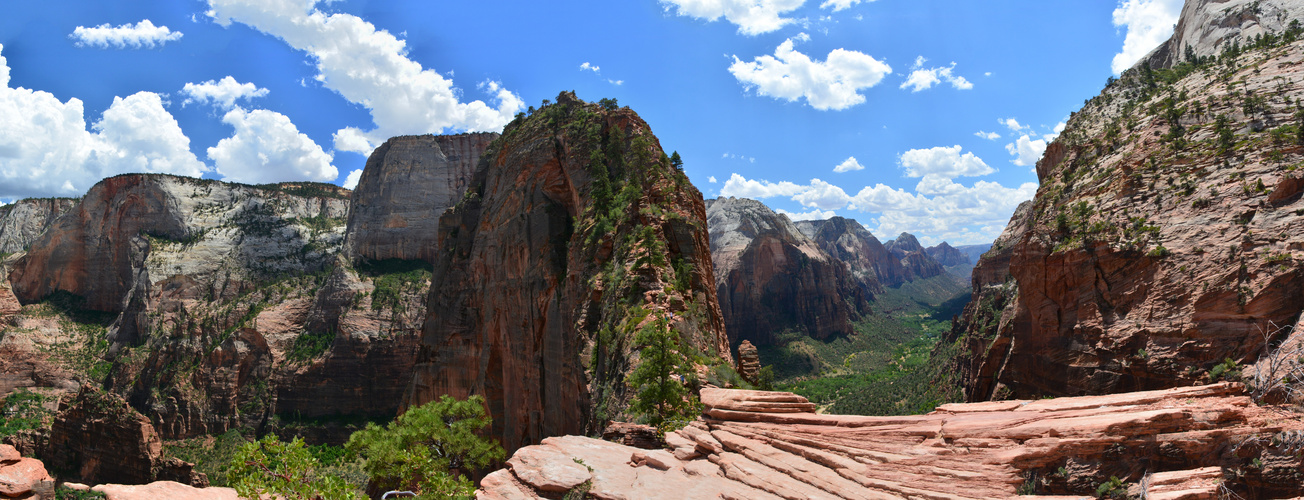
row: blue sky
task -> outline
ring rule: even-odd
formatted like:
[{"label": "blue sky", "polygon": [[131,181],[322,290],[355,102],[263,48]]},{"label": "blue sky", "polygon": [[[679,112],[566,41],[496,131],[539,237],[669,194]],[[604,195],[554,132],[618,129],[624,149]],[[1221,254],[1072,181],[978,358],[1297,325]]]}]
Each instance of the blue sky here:
[{"label": "blue sky", "polygon": [[1074,1],[804,0],[443,1],[439,0],[49,0],[42,2],[6,2],[0,9],[0,202],[31,196],[78,196],[102,177],[128,172],[164,172],[252,183],[311,180],[350,185],[370,150],[392,135],[500,129],[515,113],[571,89],[584,99],[616,98],[648,121],[666,149],[681,152],[690,178],[705,194],[756,197],[798,219],[836,215],[858,219],[883,240],[909,230],[926,244],[991,242],[1020,201],[1032,198],[1037,183],[1031,167],[1064,120],[1115,75],[1168,37],[1182,4],[1179,0]]}]

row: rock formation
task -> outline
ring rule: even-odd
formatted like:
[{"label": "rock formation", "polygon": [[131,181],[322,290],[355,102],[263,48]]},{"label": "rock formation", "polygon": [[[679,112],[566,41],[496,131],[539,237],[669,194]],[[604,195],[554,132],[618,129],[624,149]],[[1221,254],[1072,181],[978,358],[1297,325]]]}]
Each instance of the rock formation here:
[{"label": "rock formation", "polygon": [[41,461],[31,458],[23,458],[14,447],[8,445],[0,444],[0,498],[31,500],[55,500],[54,484],[54,480],[50,477]]},{"label": "rock formation", "polygon": [[1172,67],[1193,58],[1216,57],[1230,44],[1247,45],[1253,37],[1282,33],[1288,29],[1292,21],[1304,19],[1304,3],[1297,0],[1187,0],[1184,6],[1173,36],[1149,54],[1143,62],[1156,69]]},{"label": "rock formation", "polygon": [[109,482],[148,483],[157,480],[178,481],[200,487],[209,485],[207,477],[192,470],[192,464],[162,457],[162,441],[148,419],[136,412],[120,396],[85,387],[74,397],[69,397],[62,401],[51,431],[46,451],[42,454],[54,469],[69,472],[82,482],[97,483]]},{"label": "rock formation", "polygon": [[71,208],[78,200],[67,198],[41,198],[39,199],[23,199],[7,205],[0,205],[0,254],[21,252],[53,223],[55,219]]},{"label": "rock formation", "polygon": [[934,260],[944,267],[963,265],[972,263],[968,255],[944,241],[937,246],[925,248],[925,253]]},{"label": "rock formation", "polygon": [[720,363],[733,364],[714,290],[704,203],[685,175],[673,168],[647,124],[632,111],[585,103],[567,91],[556,102],[511,123],[485,153],[462,201],[441,218],[438,252],[422,341],[406,405],[419,405],[446,394],[461,398],[474,394],[485,396],[493,421],[492,433],[508,451],[561,434],[596,432],[623,411],[629,396],[623,379],[637,362],[635,333],[653,320],[664,319],[681,335],[683,348]]},{"label": "rock formation", "polygon": [[[397,412],[415,356],[429,278],[428,264],[400,264],[401,269],[353,267],[340,256],[351,194],[337,186],[307,183],[252,186],[161,175],[124,175],[101,181],[16,262],[10,275],[15,293],[26,305],[10,314],[0,286],[0,311],[10,317],[0,328],[0,396],[17,387],[46,387],[62,392],[87,382],[124,396],[167,439],[186,438],[243,427],[275,432],[279,417],[294,421],[329,417],[390,418]],[[331,441],[347,439],[348,428],[317,437]]]},{"label": "rock formation", "polygon": [[757,383],[761,367],[758,352],[755,346],[745,339],[738,345],[738,374],[745,380],[753,384]]},{"label": "rock formation", "polygon": [[814,241],[827,254],[844,264],[852,276],[863,288],[872,293],[880,293],[883,286],[896,286],[906,282],[908,278],[898,258],[894,257],[881,243],[881,242],[855,220],[838,217],[833,217],[827,220],[813,221],[800,221],[795,224],[803,233]]},{"label": "rock formation", "polygon": [[684,429],[666,434],[666,450],[646,450],[578,436],[554,437],[516,452],[505,467],[480,481],[479,500],[557,498],[568,491],[585,490],[594,498],[694,499],[899,498],[966,499],[1014,498],[1018,494],[1094,496],[1115,477],[1122,493],[1145,498],[1219,498],[1223,491],[1245,498],[1285,498],[1304,494],[1298,475],[1302,465],[1298,448],[1304,441],[1304,420],[1284,409],[1255,406],[1236,384],[1224,384],[1104,396],[944,405],[928,415],[873,417],[814,414],[814,405],[791,393],[703,389],[704,416]]},{"label": "rock formation", "polygon": [[369,158],[353,194],[345,246],[350,258],[375,260],[394,259],[434,261],[437,244],[439,216],[461,200],[484,151],[499,135],[495,133],[471,133],[455,135],[402,136],[391,138],[373,152]]},{"label": "rock formation", "polygon": [[[1197,55],[1216,47],[1220,58],[1161,72],[1143,64],[1126,72],[1069,119],[1066,130],[1049,147],[1036,168],[1041,185],[1034,201],[1019,208],[1005,232],[973,271],[974,296],[952,333],[966,345],[958,361],[969,400],[1108,393],[1178,386],[1221,378],[1267,353],[1304,312],[1304,240],[1298,229],[1304,209],[1297,166],[1304,157],[1296,132],[1301,124],[1295,102],[1304,97],[1304,41],[1296,31],[1259,40],[1207,39],[1196,44]],[[1188,1],[1174,44],[1195,32],[1216,38],[1223,26],[1240,25],[1241,16],[1222,17],[1229,9],[1246,7],[1248,2],[1212,2]],[[1297,2],[1253,2],[1262,13],[1296,9]]]},{"label": "rock formation", "polygon": [[942,265],[932,258],[913,235],[904,232],[895,239],[890,241],[884,245],[888,251],[899,259],[903,268],[908,281],[930,278],[944,274],[945,270]]},{"label": "rock formation", "polygon": [[846,267],[826,254],[785,216],[775,213],[759,201],[732,197],[710,200],[707,205],[707,218],[711,239],[711,256],[715,271],[717,291],[731,343],[748,340],[757,345],[773,345],[777,335],[786,331],[798,331],[817,339],[848,335],[854,332],[852,323],[868,310],[869,293],[850,279]]}]

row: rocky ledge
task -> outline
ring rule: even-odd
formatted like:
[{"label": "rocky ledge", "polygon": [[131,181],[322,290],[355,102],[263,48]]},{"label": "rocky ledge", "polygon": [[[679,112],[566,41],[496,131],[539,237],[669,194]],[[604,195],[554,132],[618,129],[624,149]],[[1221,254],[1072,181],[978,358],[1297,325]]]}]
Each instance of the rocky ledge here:
[{"label": "rocky ledge", "polygon": [[1239,384],[1221,384],[1102,396],[944,405],[928,415],[873,417],[814,414],[814,405],[792,393],[703,389],[704,416],[686,428],[666,435],[667,450],[647,450],[579,436],[555,437],[517,451],[504,468],[482,479],[478,499],[558,498],[560,493],[584,490],[593,498],[724,498],[728,499],[887,498],[1004,498],[1019,494],[1095,496],[1104,484],[1147,499],[1221,498],[1219,488],[1246,498],[1282,498],[1302,495],[1299,446],[1304,439],[1304,418],[1283,408],[1255,406]]}]

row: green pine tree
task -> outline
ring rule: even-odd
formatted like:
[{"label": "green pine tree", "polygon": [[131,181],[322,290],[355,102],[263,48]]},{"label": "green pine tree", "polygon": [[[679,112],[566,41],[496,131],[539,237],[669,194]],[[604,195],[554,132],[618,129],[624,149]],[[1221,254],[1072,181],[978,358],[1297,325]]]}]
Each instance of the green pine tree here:
[{"label": "green pine tree", "polygon": [[640,353],[641,363],[629,377],[628,382],[636,391],[630,410],[655,426],[664,430],[664,426],[685,423],[696,416],[698,406],[696,397],[691,395],[685,383],[694,381],[692,366],[682,352],[678,332],[670,329],[665,318],[658,318],[641,328],[635,339],[636,344],[642,346]]}]

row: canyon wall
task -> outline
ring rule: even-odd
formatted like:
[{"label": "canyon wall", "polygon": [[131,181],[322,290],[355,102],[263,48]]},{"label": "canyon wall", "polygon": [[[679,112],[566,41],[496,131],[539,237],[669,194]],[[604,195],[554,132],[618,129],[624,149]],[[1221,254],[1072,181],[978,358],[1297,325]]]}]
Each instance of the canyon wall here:
[{"label": "canyon wall", "polygon": [[763,346],[775,344],[779,333],[795,331],[820,340],[853,334],[853,323],[869,312],[868,303],[877,284],[873,277],[862,271],[860,282],[853,279],[847,266],[825,253],[815,242],[800,231],[787,217],[774,212],[759,201],[732,197],[708,200],[706,213],[711,242],[711,256],[715,271],[717,292],[731,344],[738,344],[745,340]]},{"label": "canyon wall", "polygon": [[510,451],[550,436],[594,432],[621,413],[629,397],[624,378],[639,360],[633,338],[639,329],[663,318],[680,335],[682,348],[718,363],[732,363],[714,285],[704,205],[700,194],[683,173],[673,168],[649,126],[628,108],[584,103],[568,92],[532,114],[513,121],[483,155],[464,199],[440,218],[438,251],[428,309],[418,359],[405,403],[412,407],[448,394],[459,398],[474,394],[485,396],[493,421],[492,433]]},{"label": "canyon wall", "polygon": [[[1256,21],[1236,13],[1249,2],[1188,2],[1173,43],[1190,44],[1190,33],[1200,33],[1196,54],[1219,53],[1221,57],[1170,69],[1152,69],[1143,64],[1128,71],[1071,117],[1064,132],[1048,147],[1036,170],[1041,184],[1034,201],[1020,207],[1004,233],[973,271],[974,296],[951,335],[964,346],[957,361],[969,400],[1109,393],[1180,386],[1225,377],[1268,353],[1304,312],[1304,239],[1297,230],[1304,215],[1300,162],[1304,160],[1303,119],[1297,104],[1304,96],[1304,44],[1297,29],[1281,37],[1232,40],[1226,26],[1244,26],[1247,34]],[[1296,2],[1253,2],[1259,12],[1296,12]]]},{"label": "canyon wall", "polygon": [[77,200],[69,198],[36,198],[18,200],[13,203],[0,206],[0,254],[8,254],[25,251],[28,245],[48,229],[59,216],[74,206]]}]

